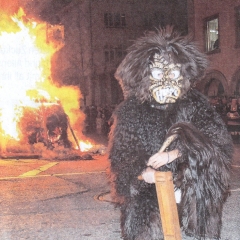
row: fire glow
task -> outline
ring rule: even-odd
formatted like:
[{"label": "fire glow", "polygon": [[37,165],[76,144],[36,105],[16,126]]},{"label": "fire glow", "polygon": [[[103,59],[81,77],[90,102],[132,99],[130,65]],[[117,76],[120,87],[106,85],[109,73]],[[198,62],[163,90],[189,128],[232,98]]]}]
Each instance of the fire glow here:
[{"label": "fire glow", "polygon": [[85,141],[80,141],[80,148],[82,151],[86,151],[90,150],[93,146],[93,144],[91,142],[87,141],[83,142]]},{"label": "fire glow", "polygon": [[[81,132],[84,116],[80,111],[79,101],[81,94],[78,87],[74,86],[57,86],[53,84],[51,77],[51,57],[61,46],[48,42],[46,33],[47,25],[43,23],[32,22],[26,18],[24,12],[21,8],[17,13],[10,17],[6,14],[1,14],[0,29],[0,95],[0,148],[1,152],[7,151],[9,143],[21,141],[21,136],[23,135],[17,127],[23,116],[23,110],[27,108],[36,109],[43,107],[48,104],[60,104],[67,116],[71,125],[71,130],[76,136],[69,135],[71,142],[77,146],[76,139],[82,138]],[[81,151],[85,151],[82,147]]]},{"label": "fire glow", "polygon": [[[16,128],[16,121],[18,120],[18,116],[16,112],[20,104],[31,104],[30,98],[26,94],[27,90],[34,88],[36,88],[36,84],[43,81],[39,64],[44,57],[46,57],[46,52],[45,54],[35,47],[35,37],[30,36],[29,29],[17,18],[21,17],[21,11],[19,11],[19,16],[15,15],[12,20],[21,31],[15,32],[2,32],[0,36],[0,67],[1,65],[0,74],[0,103],[1,115],[0,117],[5,136],[9,136],[18,139],[18,132]],[[34,23],[32,27],[34,28]]]}]

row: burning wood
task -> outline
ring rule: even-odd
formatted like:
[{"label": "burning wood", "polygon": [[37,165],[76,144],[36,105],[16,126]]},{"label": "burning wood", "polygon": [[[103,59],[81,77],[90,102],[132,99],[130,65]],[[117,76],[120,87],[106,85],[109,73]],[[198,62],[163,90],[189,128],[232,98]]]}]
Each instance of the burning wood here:
[{"label": "burning wood", "polygon": [[[73,160],[86,158],[86,154],[82,155],[81,149],[73,149],[73,143],[69,140],[68,133],[68,127],[70,126],[68,117],[60,103],[41,102],[38,108],[25,107],[22,111],[22,116],[19,120],[17,127],[19,131],[19,138],[20,138],[18,146],[16,144],[8,145],[7,151],[1,156],[4,158],[29,158],[60,159],[69,159]],[[93,159],[90,155],[86,159]],[[74,140],[77,141],[75,134],[74,136]],[[71,129],[71,133],[74,134],[73,129]]]},{"label": "burning wood", "polygon": [[68,118],[61,105],[57,103],[43,103],[36,109],[28,107],[23,109],[23,116],[20,120],[18,124],[20,130],[22,134],[22,141],[30,143],[28,144],[43,143],[49,150],[53,149],[57,146],[63,146],[66,148],[71,148],[72,144],[68,137]]}]

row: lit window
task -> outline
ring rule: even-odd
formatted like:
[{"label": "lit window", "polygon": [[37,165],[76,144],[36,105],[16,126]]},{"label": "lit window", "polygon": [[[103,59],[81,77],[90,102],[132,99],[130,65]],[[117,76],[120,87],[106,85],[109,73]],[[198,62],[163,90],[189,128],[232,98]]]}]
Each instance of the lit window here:
[{"label": "lit window", "polygon": [[215,53],[215,50],[219,49],[219,23],[218,16],[214,16],[214,17],[209,18],[205,20],[205,24],[206,40],[206,52],[210,52],[214,51]]}]

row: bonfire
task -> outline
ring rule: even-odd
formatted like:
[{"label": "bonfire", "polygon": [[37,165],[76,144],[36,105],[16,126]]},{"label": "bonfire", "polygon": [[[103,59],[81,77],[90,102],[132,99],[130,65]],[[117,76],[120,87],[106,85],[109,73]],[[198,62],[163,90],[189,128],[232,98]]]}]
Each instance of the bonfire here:
[{"label": "bonfire", "polygon": [[[94,146],[93,142],[85,137],[82,133],[83,124],[85,116],[80,110],[80,103],[81,93],[79,87],[75,86],[58,86],[56,79],[52,79],[51,68],[51,61],[53,54],[64,46],[64,26],[51,26],[46,23],[32,21],[25,15],[24,11],[21,7],[12,17],[8,13],[1,12],[0,31],[0,63],[1,67],[0,72],[0,155],[3,159],[11,157],[18,158],[22,157],[52,159],[80,159],[87,155],[82,153]],[[89,154],[87,158],[92,158]]]}]

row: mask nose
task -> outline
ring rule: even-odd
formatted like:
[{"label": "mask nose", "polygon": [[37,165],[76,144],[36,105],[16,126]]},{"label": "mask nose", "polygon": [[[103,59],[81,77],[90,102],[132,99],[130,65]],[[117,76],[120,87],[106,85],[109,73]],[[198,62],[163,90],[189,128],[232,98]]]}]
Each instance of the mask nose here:
[{"label": "mask nose", "polygon": [[167,50],[164,51],[160,54],[162,55],[164,60],[169,63],[173,61],[171,61],[172,59],[172,55],[171,51],[167,49]]}]

